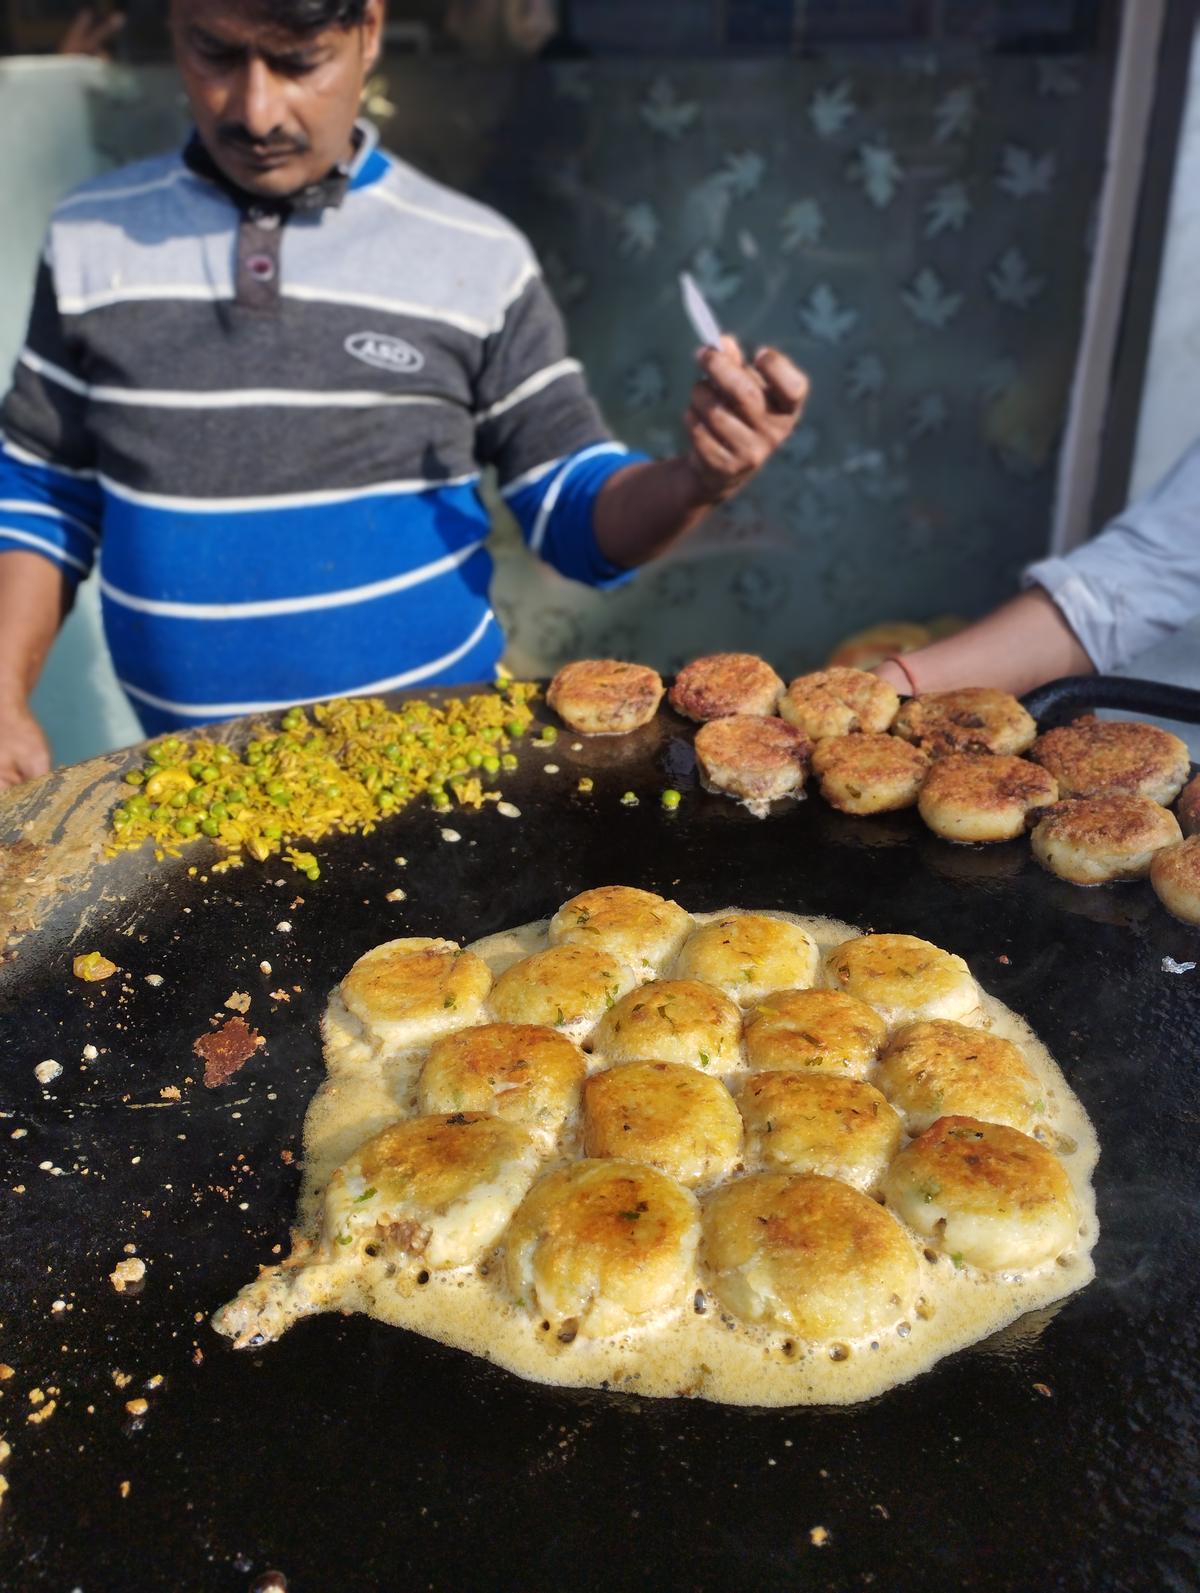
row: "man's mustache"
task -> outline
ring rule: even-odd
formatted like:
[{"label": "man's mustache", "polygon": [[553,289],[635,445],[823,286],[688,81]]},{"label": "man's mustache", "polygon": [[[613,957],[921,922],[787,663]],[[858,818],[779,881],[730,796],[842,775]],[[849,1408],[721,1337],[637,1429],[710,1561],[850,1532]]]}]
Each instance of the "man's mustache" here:
[{"label": "man's mustache", "polygon": [[223,124],[218,129],[218,136],[223,144],[239,150],[260,155],[283,155],[287,154],[302,155],[309,153],[311,147],[307,139],[286,137],[273,134],[265,138],[257,137],[240,124]]}]

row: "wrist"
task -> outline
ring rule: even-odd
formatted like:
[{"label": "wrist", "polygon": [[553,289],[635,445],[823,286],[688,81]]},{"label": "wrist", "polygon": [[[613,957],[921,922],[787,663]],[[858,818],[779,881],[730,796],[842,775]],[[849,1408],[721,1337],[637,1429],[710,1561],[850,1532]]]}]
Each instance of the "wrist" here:
[{"label": "wrist", "polygon": [[918,695],[921,689],[918,685],[911,657],[901,659],[900,655],[892,655],[882,661],[873,671],[877,676],[892,686],[903,695]]}]

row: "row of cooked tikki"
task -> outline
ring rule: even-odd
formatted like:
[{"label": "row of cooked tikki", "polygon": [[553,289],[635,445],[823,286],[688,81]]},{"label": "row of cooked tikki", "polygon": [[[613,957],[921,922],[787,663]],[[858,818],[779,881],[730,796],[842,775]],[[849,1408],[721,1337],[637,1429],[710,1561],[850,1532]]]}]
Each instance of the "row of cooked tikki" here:
[{"label": "row of cooked tikki", "polygon": [[634,887],[608,886],[581,893],[562,907],[549,924],[549,946],[510,965],[495,980],[485,960],[447,940],[419,938],[388,941],[358,959],[339,987],[346,1007],[375,1045],[394,1052],[485,1019],[549,1026],[615,1059],[687,1061],[720,1075],[739,1067],[743,1012],[778,991],[801,991],[817,982],[866,1003],[891,1024],[923,1018],[970,1019],[978,1013],[980,994],[964,960],[914,936],[873,934],[845,941],[822,959],[815,943],[800,926],[768,914],[729,912],[699,925],[678,904]]},{"label": "row of cooked tikki", "polygon": [[[811,770],[826,801],[847,814],[866,815],[917,807],[928,828],[948,841],[977,844],[1012,840],[1031,828],[1034,854],[1046,869],[1077,885],[1147,877],[1168,910],[1187,922],[1200,922],[1200,844],[1180,845],[1200,828],[1200,776],[1190,783],[1179,802],[1179,820],[1165,810],[1188,780],[1189,752],[1181,739],[1151,724],[1083,718],[1039,735],[1033,718],[1011,694],[989,688],[968,688],[901,699],[891,686],[865,671],[838,666],[798,677],[787,688],[766,662],[749,654],[721,654],[696,660],[679,672],[669,700],[681,715],[702,722],[694,743],[703,783],[765,812],[767,803],[800,794]],[[571,727],[586,733],[625,733],[652,718],[664,693],[662,680],[644,666],[595,659],[565,666],[552,682],[548,700]]]},{"label": "row of cooked tikki", "polygon": [[899,1330],[920,1306],[920,1249],[932,1260],[993,1273],[1026,1272],[1064,1255],[1078,1239],[1079,1211],[1064,1168],[1042,1144],[1010,1128],[963,1116],[944,1116],[892,1160],[883,1179],[883,1204],[834,1177],[771,1171],[732,1178],[702,1199],[658,1168],[625,1159],[587,1157],[540,1174],[536,1142],[522,1128],[493,1116],[460,1113],[407,1119],[373,1136],[332,1176],[326,1195],[325,1255],[334,1262],[365,1256],[435,1271],[484,1263],[503,1244],[503,1272],[514,1302],[561,1339],[604,1336],[662,1322],[667,1314],[708,1309],[708,1298],[745,1323],[787,1332],[812,1342]]},{"label": "row of cooked tikki", "polygon": [[545,1155],[581,1143],[585,1155],[630,1160],[656,1167],[689,1187],[704,1187],[746,1167],[825,1174],[874,1193],[906,1134],[916,1137],[944,1115],[968,1115],[1047,1139],[1051,1106],[1042,1083],[1014,1043],[977,1028],[941,1019],[904,1025],[889,1038],[877,1013],[838,991],[785,992],[764,1002],[747,1025],[746,1051],[749,1070],[735,1088],[692,1062],[623,1059],[594,1070],[580,1048],[553,1029],[535,1025],[482,1024],[435,1041],[420,1072],[415,1104],[420,1114],[484,1113],[524,1128]]}]

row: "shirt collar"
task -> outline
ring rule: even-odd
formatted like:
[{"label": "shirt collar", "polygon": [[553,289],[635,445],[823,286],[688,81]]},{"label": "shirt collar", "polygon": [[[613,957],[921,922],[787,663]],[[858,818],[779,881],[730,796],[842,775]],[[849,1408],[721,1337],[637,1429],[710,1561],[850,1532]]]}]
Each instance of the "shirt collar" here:
[{"label": "shirt collar", "polygon": [[377,129],[365,120],[356,123],[353,135],[355,147],[350,159],[339,163],[322,179],[291,195],[275,198],[251,194],[230,180],[213,159],[197,133],[193,131],[183,151],[183,160],[191,171],[220,188],[243,212],[253,211],[286,217],[295,214],[316,214],[326,209],[340,209],[351,184],[379,142]]}]

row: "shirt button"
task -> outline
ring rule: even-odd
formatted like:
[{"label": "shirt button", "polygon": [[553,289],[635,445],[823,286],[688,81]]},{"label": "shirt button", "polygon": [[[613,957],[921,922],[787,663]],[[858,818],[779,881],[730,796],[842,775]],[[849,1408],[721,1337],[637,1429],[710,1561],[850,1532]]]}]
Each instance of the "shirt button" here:
[{"label": "shirt button", "polygon": [[274,261],[269,255],[260,253],[249,256],[246,263],[250,274],[257,280],[264,283],[272,281],[276,274],[276,267]]}]

